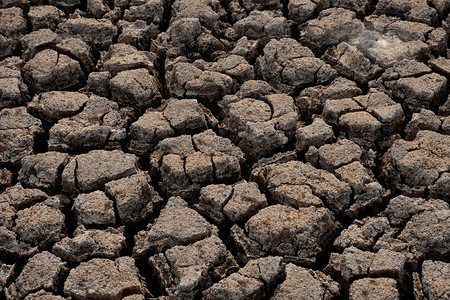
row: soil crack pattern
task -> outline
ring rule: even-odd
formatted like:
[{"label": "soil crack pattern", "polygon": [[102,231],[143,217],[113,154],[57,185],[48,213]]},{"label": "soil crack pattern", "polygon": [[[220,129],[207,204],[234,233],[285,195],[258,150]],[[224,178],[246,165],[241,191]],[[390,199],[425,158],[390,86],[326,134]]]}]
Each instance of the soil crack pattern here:
[{"label": "soil crack pattern", "polygon": [[354,300],[450,300],[450,0],[0,0],[0,300],[279,300],[283,299]]}]

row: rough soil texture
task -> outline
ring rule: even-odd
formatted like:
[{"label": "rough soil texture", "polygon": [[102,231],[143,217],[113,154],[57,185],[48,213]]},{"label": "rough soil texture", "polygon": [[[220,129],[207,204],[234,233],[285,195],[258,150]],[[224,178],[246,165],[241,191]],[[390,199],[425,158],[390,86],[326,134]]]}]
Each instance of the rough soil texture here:
[{"label": "rough soil texture", "polygon": [[183,299],[230,300],[270,299],[437,300],[450,299],[450,0],[49,0],[0,0],[0,300],[106,300]]}]

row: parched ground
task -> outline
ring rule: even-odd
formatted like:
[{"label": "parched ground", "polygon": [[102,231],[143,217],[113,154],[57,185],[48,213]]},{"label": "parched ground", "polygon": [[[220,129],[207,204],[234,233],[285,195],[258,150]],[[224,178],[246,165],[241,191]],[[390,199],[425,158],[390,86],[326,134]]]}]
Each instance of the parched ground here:
[{"label": "parched ground", "polygon": [[0,0],[0,300],[142,300],[146,299],[179,300],[321,299],[382,300],[410,299],[427,300],[450,300],[450,0],[86,0]]}]

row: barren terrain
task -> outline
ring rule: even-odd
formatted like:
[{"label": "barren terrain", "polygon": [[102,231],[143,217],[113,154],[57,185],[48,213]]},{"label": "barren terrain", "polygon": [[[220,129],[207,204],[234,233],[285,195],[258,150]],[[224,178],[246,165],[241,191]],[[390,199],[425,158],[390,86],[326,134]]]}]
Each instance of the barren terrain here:
[{"label": "barren terrain", "polygon": [[274,299],[427,300],[450,299],[450,0],[65,0],[0,0],[0,300],[105,300],[182,299],[229,300]]}]

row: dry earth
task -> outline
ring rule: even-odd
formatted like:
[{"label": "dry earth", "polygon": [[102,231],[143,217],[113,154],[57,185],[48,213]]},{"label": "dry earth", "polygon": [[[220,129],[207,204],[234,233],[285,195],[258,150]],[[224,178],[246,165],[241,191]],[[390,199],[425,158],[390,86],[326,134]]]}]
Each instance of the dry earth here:
[{"label": "dry earth", "polygon": [[0,0],[0,299],[14,300],[205,299],[211,300],[284,299],[412,299],[427,300],[450,299],[450,49],[450,0]]}]

